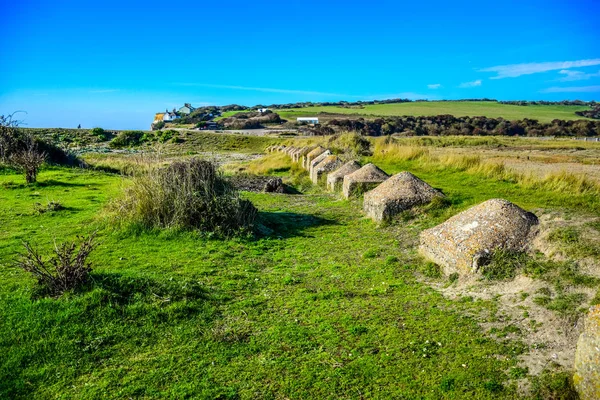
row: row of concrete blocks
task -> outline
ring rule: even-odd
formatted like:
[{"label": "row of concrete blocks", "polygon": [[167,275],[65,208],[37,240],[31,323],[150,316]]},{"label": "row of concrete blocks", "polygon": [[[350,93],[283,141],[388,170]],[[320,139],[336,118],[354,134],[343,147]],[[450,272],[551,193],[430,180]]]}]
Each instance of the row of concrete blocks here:
[{"label": "row of concrete blocks", "polygon": [[356,160],[345,162],[322,146],[311,147],[277,146],[267,148],[268,152],[281,152],[290,156],[294,162],[299,162],[309,173],[311,179],[314,184],[324,183],[328,190],[336,192],[340,191],[346,199],[363,195],[364,197],[363,207],[366,215],[378,222],[389,219],[401,212],[415,206],[427,203],[435,197],[440,197],[444,195],[408,172],[402,172],[391,177],[372,163],[361,166]]},{"label": "row of concrete blocks", "polygon": [[[538,220],[536,216],[503,199],[490,199],[455,215],[439,225],[421,232],[419,249],[420,253],[442,267],[445,274],[469,275],[477,272],[490,258],[493,252],[501,249],[520,251],[525,250],[538,232]],[[291,156],[295,162],[302,162],[303,167],[309,171],[312,181],[317,185],[325,176],[328,189],[336,191],[341,189],[345,198],[364,193],[363,207],[366,214],[376,221],[382,221],[413,207],[430,203],[436,198],[444,198],[442,193],[408,172],[402,172],[391,177],[371,163],[361,167],[357,161],[344,162],[321,146],[315,148],[278,146],[274,151],[281,151]],[[600,399],[600,316],[600,306],[593,306],[586,317],[584,332],[580,335],[576,351],[574,385],[583,400]]]},{"label": "row of concrete blocks", "polygon": [[[505,200],[499,199],[491,199],[456,215],[440,225],[422,232],[420,238],[420,249],[421,253],[442,267],[447,275],[457,272],[461,275],[476,272],[496,249],[524,250],[535,234],[538,221],[536,216]],[[378,222],[388,220],[401,213],[418,206],[425,206],[436,199],[444,199],[444,194],[409,172],[403,172],[390,176],[373,164],[362,166],[356,161],[344,162],[319,145],[315,148],[301,148],[289,147],[275,150],[286,152],[295,160],[300,160],[304,168],[308,170],[314,183],[322,183],[325,175],[328,189],[334,191],[341,190],[345,198],[364,195],[363,208],[366,215]]]}]

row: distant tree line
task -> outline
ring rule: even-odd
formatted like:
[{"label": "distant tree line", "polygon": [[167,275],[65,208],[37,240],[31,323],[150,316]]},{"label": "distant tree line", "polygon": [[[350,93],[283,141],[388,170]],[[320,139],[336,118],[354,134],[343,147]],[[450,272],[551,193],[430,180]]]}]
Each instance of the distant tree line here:
[{"label": "distant tree line", "polygon": [[594,101],[589,102],[578,100],[548,101],[499,101],[495,99],[485,98],[473,98],[454,100],[437,100],[419,99],[415,100],[398,98],[392,99],[363,101],[347,102],[349,101],[326,102],[301,102],[267,105],[259,104],[251,107],[234,104],[222,106],[211,106],[198,108],[189,116],[184,118],[196,118],[201,115],[210,114],[208,113],[219,114],[225,112],[234,111],[257,110],[262,108],[277,109],[303,108],[312,107],[330,106],[346,108],[352,107],[356,107],[360,108],[367,105],[404,103],[413,102],[476,102],[495,102],[500,104],[525,106],[530,105],[559,105],[592,106],[599,104]]},{"label": "distant tree line", "polygon": [[591,110],[582,111],[578,111],[574,114],[581,116],[589,118],[598,119],[600,119],[600,104],[596,104]]},{"label": "distant tree line", "polygon": [[474,117],[457,117],[450,115],[439,115],[437,116],[414,116],[379,118],[374,120],[356,119],[334,119],[311,131],[315,135],[328,134],[338,131],[356,131],[369,136],[377,136],[397,134],[423,136],[428,135],[433,136],[454,135],[477,136],[493,135],[504,136],[530,136],[534,137],[551,136],[576,136],[580,137],[595,136],[600,136],[600,121],[579,120],[567,121],[556,119],[549,123],[541,123],[537,120],[529,119],[510,121],[500,118]]},{"label": "distant tree line", "polygon": [[578,106],[595,106],[597,103],[594,101],[589,101],[589,102],[578,100],[546,101],[527,101],[521,100],[523,101],[497,101],[501,104],[512,105],[526,106],[531,105],[557,105]]},{"label": "distant tree line", "polygon": [[223,119],[218,123],[226,129],[256,129],[263,128],[265,124],[277,124],[282,122],[280,115],[269,110],[263,113],[257,112],[241,112],[227,118]]}]

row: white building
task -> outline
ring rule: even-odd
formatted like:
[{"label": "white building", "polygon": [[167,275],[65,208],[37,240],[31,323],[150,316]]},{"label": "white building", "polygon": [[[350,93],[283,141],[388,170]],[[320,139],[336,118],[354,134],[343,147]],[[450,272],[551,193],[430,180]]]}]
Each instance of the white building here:
[{"label": "white building", "polygon": [[308,124],[315,125],[319,124],[319,120],[318,117],[298,117],[297,119],[297,123],[304,124]]}]

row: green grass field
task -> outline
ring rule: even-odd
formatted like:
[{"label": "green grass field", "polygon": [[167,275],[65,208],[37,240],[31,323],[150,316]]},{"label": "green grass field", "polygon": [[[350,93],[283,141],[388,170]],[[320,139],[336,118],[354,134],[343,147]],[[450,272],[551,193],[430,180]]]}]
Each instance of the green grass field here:
[{"label": "green grass field", "polygon": [[[21,176],[9,170],[0,170],[0,303],[0,398],[95,398],[320,399],[401,398],[456,399],[517,398],[516,378],[526,377],[527,371],[519,368],[519,356],[530,349],[513,332],[512,319],[500,312],[496,301],[448,300],[421,280],[424,274],[444,284],[417,255],[415,247],[418,233],[471,205],[493,197],[505,197],[528,209],[547,208],[598,214],[597,197],[531,189],[447,167],[433,167],[415,160],[389,161],[373,158],[387,173],[408,169],[447,192],[451,206],[425,213],[422,217],[381,227],[362,217],[360,200],[346,201],[315,187],[299,195],[245,193],[259,210],[259,221],[268,229],[262,236],[217,240],[198,233],[168,230],[144,231],[116,228],[106,219],[105,206],[121,193],[129,178],[103,172],[57,167],[43,169],[37,184],[26,186]],[[59,242],[97,231],[100,245],[90,258],[95,266],[92,285],[56,299],[33,297],[34,280],[11,264],[25,239],[48,251],[55,240]],[[34,211],[35,202],[61,201],[65,210],[40,214]],[[507,330],[492,334],[484,332],[479,323],[505,323]],[[285,178],[295,173],[288,160],[277,173]],[[244,147],[226,140],[222,144],[229,150]],[[307,179],[301,174],[289,182]],[[253,149],[257,142],[243,143]]]},{"label": "green grass field", "polygon": [[508,120],[520,120],[526,118],[539,120],[541,122],[549,122],[555,119],[568,120],[585,119],[576,115],[576,111],[588,110],[587,106],[535,105],[523,106],[507,105],[491,102],[466,102],[416,102],[373,105],[367,105],[362,108],[346,108],[330,106],[310,107],[298,109],[276,110],[282,118],[290,120],[299,117],[316,115],[320,113],[343,114],[362,116],[429,116],[447,114],[458,116],[483,116],[491,118],[501,117]]}]

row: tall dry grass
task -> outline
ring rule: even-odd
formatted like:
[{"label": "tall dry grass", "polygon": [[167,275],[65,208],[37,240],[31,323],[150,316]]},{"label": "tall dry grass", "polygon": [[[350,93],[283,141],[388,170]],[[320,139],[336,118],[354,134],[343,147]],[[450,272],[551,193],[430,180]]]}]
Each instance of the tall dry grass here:
[{"label": "tall dry grass", "polygon": [[566,172],[553,173],[542,176],[520,173],[509,169],[502,163],[484,160],[479,156],[452,154],[434,155],[426,147],[418,146],[407,146],[387,138],[376,140],[374,148],[374,161],[388,162],[416,161],[425,167],[435,168],[440,166],[475,174],[479,174],[489,178],[514,182],[528,188],[541,189],[578,195],[600,195],[600,185],[582,175],[576,175]]},{"label": "tall dry grass", "polygon": [[175,228],[210,232],[225,236],[250,229],[257,215],[257,210],[249,201],[241,199],[238,193],[222,175],[214,163],[196,158],[187,160],[175,162],[165,167],[157,167],[134,177],[130,185],[125,190],[123,197],[112,203],[110,210],[113,218],[117,224],[139,226],[145,228]]}]

